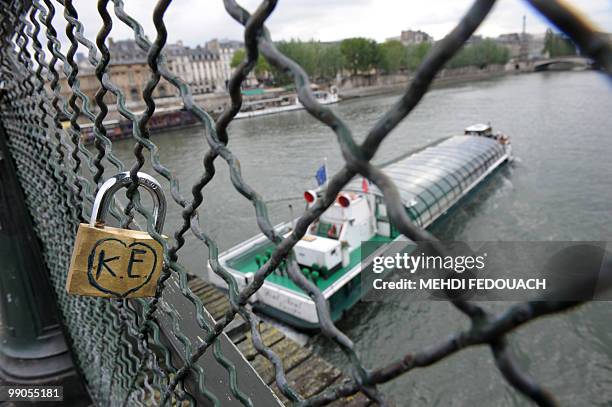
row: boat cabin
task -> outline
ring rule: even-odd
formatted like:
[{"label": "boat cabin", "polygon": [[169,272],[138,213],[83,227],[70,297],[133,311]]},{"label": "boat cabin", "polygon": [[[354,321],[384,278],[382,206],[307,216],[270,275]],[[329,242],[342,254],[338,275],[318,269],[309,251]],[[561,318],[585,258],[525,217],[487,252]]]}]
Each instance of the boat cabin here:
[{"label": "boat cabin", "polygon": [[[347,192],[339,195],[334,203],[310,227],[307,234],[294,247],[294,251],[297,261],[300,266],[311,268],[324,268],[330,271],[349,264],[349,253],[356,248],[364,241],[370,240],[376,233],[371,207],[367,196],[353,192]],[[316,191],[305,191],[305,198],[308,206],[313,206],[317,199]]]},{"label": "boat cabin", "polygon": [[490,124],[488,124],[478,123],[467,127],[464,132],[464,135],[480,136],[491,137],[493,136],[492,128]]},{"label": "boat cabin", "polygon": [[510,140],[505,134],[498,132],[494,133],[490,124],[479,123],[470,126],[465,129],[464,135],[469,136],[478,136],[490,138],[497,140],[501,144],[506,145],[510,144]]}]

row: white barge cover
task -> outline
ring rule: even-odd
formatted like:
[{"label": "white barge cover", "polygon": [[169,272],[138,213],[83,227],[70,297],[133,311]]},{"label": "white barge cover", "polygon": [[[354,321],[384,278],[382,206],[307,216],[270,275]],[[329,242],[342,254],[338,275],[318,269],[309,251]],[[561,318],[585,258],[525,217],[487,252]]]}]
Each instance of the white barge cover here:
[{"label": "white barge cover", "polygon": [[[427,226],[450,208],[456,202],[504,161],[508,158],[505,148],[497,140],[481,136],[471,136],[461,135],[448,138],[414,153],[395,160],[381,168],[397,186],[408,214],[414,222],[421,226]],[[343,189],[349,191],[362,192],[362,177],[356,177]],[[378,207],[382,202],[382,195],[379,189],[372,184],[368,192],[377,195]],[[381,220],[381,213],[377,217]]]}]

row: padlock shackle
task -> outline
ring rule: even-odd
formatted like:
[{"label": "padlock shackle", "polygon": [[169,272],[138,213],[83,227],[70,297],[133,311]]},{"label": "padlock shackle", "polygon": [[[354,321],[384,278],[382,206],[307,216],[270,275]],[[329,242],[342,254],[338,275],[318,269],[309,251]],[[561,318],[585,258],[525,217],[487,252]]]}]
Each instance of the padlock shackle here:
[{"label": "padlock shackle", "polygon": [[[130,172],[124,172],[111,177],[102,184],[95,198],[92,210],[92,215],[89,224],[92,228],[101,223],[105,224],[105,218],[108,212],[114,195],[119,189],[127,187],[132,183]],[[151,176],[142,172],[137,173],[139,186],[142,187],[149,192],[153,200],[154,207],[153,212],[153,216],[155,219],[155,230],[161,234],[162,232],[166,214],[166,200],[161,187],[157,180]]]}]

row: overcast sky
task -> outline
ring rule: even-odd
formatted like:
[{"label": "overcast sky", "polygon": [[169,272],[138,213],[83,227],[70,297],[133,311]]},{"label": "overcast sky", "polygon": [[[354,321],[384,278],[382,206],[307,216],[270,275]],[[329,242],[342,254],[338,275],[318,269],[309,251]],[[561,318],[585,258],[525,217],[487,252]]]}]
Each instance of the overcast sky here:
[{"label": "overcast sky", "polygon": [[[279,0],[277,7],[267,23],[274,40],[285,40],[295,38],[304,40],[313,39],[331,41],[356,36],[368,37],[381,41],[399,34],[402,29],[421,29],[440,39],[450,30],[472,2],[471,0],[433,0],[429,1],[405,0]],[[168,42],[182,41],[188,45],[202,44],[213,38],[242,39],[243,32],[242,27],[228,16],[224,9],[222,0],[174,0],[167,11],[165,19],[169,34]],[[486,36],[496,36],[502,33],[519,32],[522,26],[522,16],[527,15],[527,31],[534,33],[544,32],[548,24],[522,0],[499,0],[497,6],[478,32]],[[573,0],[573,4],[579,5],[581,10],[604,31],[612,32],[612,0]],[[151,21],[154,0],[125,0],[127,11],[137,18],[145,27],[147,34],[151,37],[156,36]],[[94,37],[101,23],[92,0],[77,0],[76,5],[89,37]],[[116,19],[112,37],[116,39],[128,38],[132,34]],[[250,11],[259,5],[259,0],[243,0],[238,2]]]}]

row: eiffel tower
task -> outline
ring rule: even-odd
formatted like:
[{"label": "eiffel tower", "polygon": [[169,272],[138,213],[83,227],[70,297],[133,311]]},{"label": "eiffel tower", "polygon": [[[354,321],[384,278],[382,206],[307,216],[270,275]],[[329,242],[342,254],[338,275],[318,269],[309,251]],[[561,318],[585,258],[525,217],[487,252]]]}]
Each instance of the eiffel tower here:
[{"label": "eiffel tower", "polygon": [[528,36],[526,32],[526,15],[524,15],[523,18],[523,25],[520,40],[519,61],[527,63],[528,62],[529,54],[529,41]]}]

